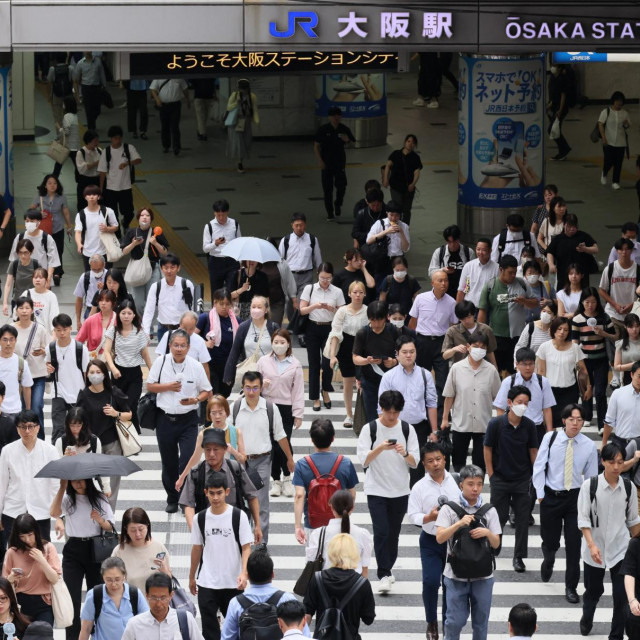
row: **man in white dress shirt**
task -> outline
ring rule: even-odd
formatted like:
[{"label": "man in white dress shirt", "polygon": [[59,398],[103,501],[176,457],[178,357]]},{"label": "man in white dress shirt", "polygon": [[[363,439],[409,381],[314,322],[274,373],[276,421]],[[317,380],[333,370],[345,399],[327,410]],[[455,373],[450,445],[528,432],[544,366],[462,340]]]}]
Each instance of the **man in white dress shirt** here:
[{"label": "man in white dress shirt", "polygon": [[201,364],[187,355],[189,350],[190,336],[182,329],[178,329],[171,334],[169,342],[171,354],[157,358],[152,366],[147,379],[147,392],[157,393],[157,407],[159,411],[156,433],[162,464],[162,482],[167,495],[167,513],[175,513],[178,509],[179,492],[175,489],[175,484],[195,449],[198,430],[198,404],[208,399],[212,388]]},{"label": "man in white dress shirt", "polygon": [[20,387],[22,387],[22,397],[27,409],[31,409],[31,389],[33,381],[28,363],[20,356],[15,353],[15,349],[18,335],[17,329],[11,325],[5,324],[0,329],[0,379],[6,384],[6,393],[3,408],[3,413],[13,416],[22,410]]},{"label": "man in white dress shirt", "polygon": [[[199,335],[195,333],[196,326],[198,319],[198,314],[193,311],[185,311],[180,318],[179,328],[184,329],[188,334],[190,338],[189,353],[189,357],[193,358],[202,364],[209,379],[209,364],[211,357],[204,339]],[[161,356],[169,353],[168,340],[170,333],[165,333],[159,343],[155,351],[156,355]]]},{"label": "man in white dress shirt", "polygon": [[[54,446],[38,438],[38,433],[41,427],[37,413],[32,410],[18,412],[15,422],[20,439],[4,446],[0,455],[0,510],[2,522],[0,528],[8,540],[15,518],[24,513],[29,513],[36,519],[43,539],[50,540],[50,507],[59,487],[59,480],[50,478],[35,478],[36,474],[49,462],[58,458],[58,452]],[[4,558],[5,547],[4,540],[0,550],[0,554]]]},{"label": "man in white dress shirt", "polygon": [[499,234],[494,237],[492,244],[491,258],[495,263],[499,263],[501,258],[505,255],[513,255],[519,263],[522,250],[525,246],[530,246],[534,249],[536,258],[540,257],[539,250],[536,239],[530,231],[524,229],[524,218],[519,214],[511,214],[507,217],[506,226]]},{"label": "man in white dress shirt", "polygon": [[207,254],[209,275],[212,300],[215,291],[225,286],[229,272],[235,271],[240,267],[235,259],[222,255],[222,251],[226,245],[234,239],[242,236],[238,222],[229,216],[230,205],[226,199],[220,199],[213,203],[214,218],[205,224],[203,235],[203,252]]},{"label": "man in white dress shirt", "polygon": [[[271,467],[272,441],[278,442],[287,459],[287,466],[291,474],[294,470],[294,462],[291,449],[283,427],[281,415],[276,405],[268,406],[268,401],[261,397],[263,378],[259,372],[249,371],[244,374],[241,386],[245,396],[236,399],[230,415],[235,416],[234,423],[242,432],[245,444],[245,453],[247,457],[246,467],[248,475],[258,490],[257,495],[260,506],[260,524],[262,529],[264,542],[268,543],[269,519],[269,482]],[[239,402],[239,409],[235,406]],[[261,481],[263,486],[259,487]]]},{"label": "man in white dress shirt", "polygon": [[145,306],[142,322],[143,329],[147,335],[151,335],[151,326],[156,308],[158,313],[158,340],[160,341],[166,331],[178,329],[181,315],[186,311],[192,309],[194,301],[194,287],[192,282],[185,278],[177,276],[180,270],[180,258],[169,253],[160,258],[160,267],[164,277],[159,281],[151,286]]},{"label": "man in white dress shirt", "polygon": [[[313,271],[314,267],[318,268],[322,263],[322,258],[319,243],[316,237],[306,232],[306,217],[304,213],[294,213],[291,219],[292,233],[282,238],[278,249],[283,259],[287,261],[295,280],[297,289],[297,299],[298,301],[305,286],[313,283]],[[287,314],[288,318],[292,317],[294,309],[297,309],[297,303],[289,299],[287,306]],[[301,348],[306,346],[304,335],[298,334]]]},{"label": "man in white dress shirt", "polygon": [[456,298],[456,302],[460,302],[465,299],[471,301],[477,307],[483,287],[491,279],[498,277],[499,273],[499,267],[491,258],[491,241],[487,238],[480,238],[477,242],[475,251],[477,257],[464,265],[460,278]]}]

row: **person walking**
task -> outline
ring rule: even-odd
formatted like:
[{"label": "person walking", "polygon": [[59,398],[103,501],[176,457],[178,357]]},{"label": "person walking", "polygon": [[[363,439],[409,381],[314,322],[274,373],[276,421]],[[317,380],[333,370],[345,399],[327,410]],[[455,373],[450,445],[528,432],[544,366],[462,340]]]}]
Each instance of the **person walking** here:
[{"label": "person walking", "polygon": [[[126,84],[127,129],[134,139],[138,139],[138,130],[142,140],[147,140],[148,120],[147,93],[150,83],[145,79],[131,79]],[[139,130],[138,127],[138,113],[139,115]]]},{"label": "person walking", "polygon": [[75,67],[74,76],[74,81],[76,92],[76,96],[82,96],[82,101],[84,105],[87,122],[87,129],[95,131],[97,128],[96,121],[101,112],[101,89],[107,85],[107,81],[103,65],[100,57],[94,57],[92,51],[83,52],[83,58],[78,61]]},{"label": "person walking", "polygon": [[258,103],[256,94],[251,91],[250,82],[246,79],[240,79],[237,83],[237,88],[229,97],[227,104],[227,111],[228,115],[224,123],[227,128],[227,140],[226,155],[237,161],[237,172],[243,174],[245,170],[243,162],[250,157],[250,151],[252,143],[252,128],[254,124],[259,125]]},{"label": "person walking", "polygon": [[175,156],[179,156],[181,149],[181,141],[180,124],[182,101],[184,99],[189,110],[191,106],[187,82],[181,78],[171,78],[169,79],[154,79],[151,83],[149,89],[159,111],[161,127],[161,142],[164,153],[168,153],[172,148]]},{"label": "person walking", "polygon": [[631,126],[628,112],[623,107],[626,99],[624,94],[620,91],[614,91],[610,99],[610,105],[603,109],[598,119],[598,127],[603,147],[603,167],[600,179],[602,185],[606,185],[608,173],[612,168],[612,188],[616,190],[620,189],[620,180],[625,151],[628,153],[628,137],[627,130]]},{"label": "person walking", "polygon": [[383,171],[382,186],[386,188],[390,188],[391,200],[400,203],[402,208],[402,221],[410,226],[412,205],[416,192],[416,187],[423,166],[419,156],[415,151],[418,145],[417,137],[412,133],[405,136],[402,149],[394,151],[390,154]]},{"label": "person walking", "polygon": [[463,269],[466,264],[475,258],[474,250],[460,242],[461,232],[460,228],[456,224],[448,226],[444,229],[442,234],[446,244],[442,245],[435,250],[432,256],[429,267],[429,275],[439,270],[443,270],[447,273],[449,286],[447,292],[452,298],[456,299]]},{"label": "person walking", "polygon": [[91,185],[99,187],[100,183],[100,179],[98,169],[99,162],[102,150],[99,146],[99,134],[94,130],[87,130],[83,135],[83,146],[77,151],[75,161],[77,189],[76,188],[77,202],[77,209],[81,210],[87,206],[87,202],[84,197],[84,190],[87,186]]},{"label": "person walking", "polygon": [[554,160],[565,160],[571,149],[571,147],[562,133],[562,123],[568,113],[570,105],[569,100],[571,89],[570,84],[571,80],[565,65],[555,63],[551,68],[548,85],[548,93],[547,112],[549,124],[548,132],[551,132],[555,122],[558,122],[559,135],[556,139],[558,153],[551,158]]},{"label": "person walking", "polygon": [[479,302],[481,293],[485,284],[499,275],[499,267],[491,258],[491,248],[492,244],[490,238],[480,238],[477,242],[475,250],[476,258],[465,263],[461,271],[456,298],[456,302],[460,303],[464,300],[468,300],[477,306]]}]

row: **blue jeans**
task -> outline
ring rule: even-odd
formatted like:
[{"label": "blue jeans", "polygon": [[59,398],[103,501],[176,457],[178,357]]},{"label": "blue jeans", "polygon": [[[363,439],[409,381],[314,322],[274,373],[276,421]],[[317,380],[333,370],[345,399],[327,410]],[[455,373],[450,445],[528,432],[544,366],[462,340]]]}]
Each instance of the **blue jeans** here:
[{"label": "blue jeans", "polygon": [[[435,536],[428,534],[423,530],[420,535],[420,551],[422,566],[422,595],[427,623],[437,622],[437,611],[438,593],[446,560],[446,544],[440,544],[436,542]],[[442,616],[443,622],[446,618],[446,589],[443,584],[443,595]]]},{"label": "blue jeans", "polygon": [[[38,433],[38,437],[43,440],[45,440],[44,426],[44,415],[43,411],[44,405],[44,396],[46,380],[46,377],[41,377],[33,378],[33,385],[31,388],[31,409],[37,413],[40,423],[40,429]],[[22,403],[23,410],[26,409],[23,398]]]},{"label": "blue jeans", "polygon": [[491,605],[494,578],[471,581],[456,580],[444,577],[444,585],[446,589],[447,613],[444,625],[446,640],[459,640],[461,632],[467,621],[471,610],[472,634],[472,640],[485,640],[487,636],[488,624]]}]

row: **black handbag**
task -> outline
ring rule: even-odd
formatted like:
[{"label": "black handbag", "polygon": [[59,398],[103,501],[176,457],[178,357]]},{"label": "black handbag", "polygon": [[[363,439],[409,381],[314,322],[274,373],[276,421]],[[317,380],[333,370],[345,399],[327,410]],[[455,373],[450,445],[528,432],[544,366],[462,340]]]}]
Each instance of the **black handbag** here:
[{"label": "black handbag", "polygon": [[[389,244],[390,240],[388,235],[386,235],[382,238],[377,240],[371,244],[366,243],[360,247],[360,252],[367,263],[376,263],[387,257]],[[383,220],[382,224],[383,230],[385,229]]]},{"label": "black handbag", "polygon": [[92,543],[92,555],[94,563],[100,564],[107,558],[111,556],[114,549],[119,543],[119,538],[114,524],[110,523],[113,529],[112,531],[102,531],[100,535],[95,536],[91,539]]},{"label": "black handbag", "polygon": [[309,315],[301,315],[299,309],[294,311],[287,327],[289,332],[298,335],[305,335],[307,328],[309,320]]},{"label": "black handbag", "polygon": [[157,398],[157,393],[147,393],[140,398],[137,409],[138,420],[141,428],[155,430],[159,411],[156,404]]},{"label": "black handbag", "polygon": [[437,441],[441,448],[445,456],[450,456],[453,451],[453,446],[452,441],[450,435],[450,429],[445,429],[444,431],[440,430],[436,431]]},{"label": "black handbag", "polygon": [[111,95],[103,85],[100,90],[100,101],[101,105],[105,106],[106,108],[111,109],[114,107],[113,99]]},{"label": "black handbag", "polygon": [[256,467],[252,467],[246,464],[245,469],[247,474],[257,492],[265,486],[263,481]]},{"label": "black handbag", "polygon": [[352,428],[355,435],[359,436],[362,430],[362,428],[367,422],[363,395],[361,390],[358,390],[356,398]]},{"label": "black handbag", "polygon": [[324,562],[323,555],[324,545],[326,530],[326,526],[324,526],[321,531],[318,549],[315,559],[307,562],[300,576],[293,587],[293,592],[297,595],[304,597],[306,594],[308,587],[316,572],[322,571]]}]

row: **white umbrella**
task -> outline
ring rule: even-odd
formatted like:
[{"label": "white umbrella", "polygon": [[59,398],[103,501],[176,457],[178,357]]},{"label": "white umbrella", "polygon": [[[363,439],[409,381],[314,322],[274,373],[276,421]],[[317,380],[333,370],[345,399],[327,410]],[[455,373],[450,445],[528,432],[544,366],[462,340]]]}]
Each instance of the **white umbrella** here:
[{"label": "white umbrella", "polygon": [[247,260],[262,263],[274,261],[279,261],[281,257],[277,249],[268,241],[260,238],[252,237],[241,237],[234,239],[223,247],[221,254],[239,261]]}]

